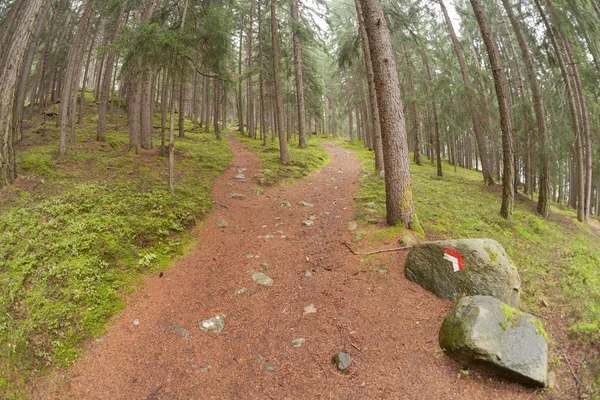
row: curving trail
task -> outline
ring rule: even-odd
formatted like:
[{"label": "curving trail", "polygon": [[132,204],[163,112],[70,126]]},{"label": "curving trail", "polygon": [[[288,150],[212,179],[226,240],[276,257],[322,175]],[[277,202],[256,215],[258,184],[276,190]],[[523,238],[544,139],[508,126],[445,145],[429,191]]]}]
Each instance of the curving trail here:
[{"label": "curving trail", "polygon": [[[526,398],[533,393],[522,387],[474,377],[458,378],[459,365],[445,356],[437,344],[437,332],[452,303],[441,300],[405,279],[403,268],[406,253],[381,254],[367,267],[343,246],[342,241],[350,241],[353,233],[347,228],[352,216],[353,195],[360,172],[360,163],[351,153],[331,144],[324,145],[333,160],[329,166],[296,185],[265,190],[261,196],[254,193],[258,188],[252,179],[260,164],[259,160],[235,139],[228,138],[235,155],[232,168],[216,181],[213,191],[215,206],[198,238],[198,246],[163,275],[146,279],[143,289],[130,299],[127,309],[116,317],[103,341],[91,343],[86,354],[70,369],[54,374],[33,387],[32,397],[71,399],[316,399],[489,399]],[[200,330],[198,322],[217,315],[224,315],[225,328],[220,335]],[[337,372],[330,358],[339,351],[351,353],[352,362],[349,375]],[[263,272],[275,280],[272,288],[261,288],[250,279],[253,272]],[[302,347],[295,348],[291,341],[298,338],[307,340]],[[249,296],[239,296],[234,293],[245,286]],[[246,180],[233,179],[242,167]],[[314,226],[306,227],[301,223],[313,216]],[[217,226],[217,219],[224,219],[229,225],[223,228]],[[317,313],[304,313],[304,308],[313,305]],[[311,202],[314,207],[300,207],[299,201]],[[244,195],[244,199],[229,198],[235,193]],[[286,201],[292,205],[288,208],[280,204]],[[304,276],[309,269],[313,276]]]}]

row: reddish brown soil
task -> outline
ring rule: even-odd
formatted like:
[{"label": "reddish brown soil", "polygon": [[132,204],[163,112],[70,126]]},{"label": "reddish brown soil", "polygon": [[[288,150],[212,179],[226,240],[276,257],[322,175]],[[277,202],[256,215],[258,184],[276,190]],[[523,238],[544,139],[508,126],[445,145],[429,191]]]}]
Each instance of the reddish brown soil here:
[{"label": "reddish brown soil", "polygon": [[[265,190],[263,195],[255,195],[256,185],[250,179],[259,167],[259,160],[237,141],[229,139],[235,155],[233,167],[217,180],[214,189],[215,206],[198,238],[198,246],[161,277],[151,277],[130,301],[126,310],[117,316],[103,341],[91,343],[86,354],[69,370],[55,374],[33,389],[32,397],[71,399],[231,399],[243,398],[426,399],[490,399],[529,398],[533,392],[520,386],[499,382],[470,372],[468,377],[460,377],[461,366],[443,354],[437,343],[438,330],[452,303],[440,300],[404,278],[403,266],[406,253],[387,253],[367,261],[351,254],[342,243],[351,240],[352,234],[348,229],[361,164],[353,155],[333,145],[326,146],[332,160],[330,165],[297,185]],[[226,327],[220,335],[203,332],[197,322],[216,315],[225,315]],[[275,280],[273,288],[261,289],[250,278],[252,271],[261,271],[260,263],[268,263],[271,270],[264,272]],[[340,350],[353,356],[349,374],[338,373],[330,360]],[[188,342],[168,328],[173,323],[191,331]],[[247,168],[245,183],[233,179],[239,168]],[[297,338],[306,338],[306,345],[295,349],[290,342]],[[248,287],[250,297],[235,296],[234,291]],[[316,217],[312,228],[301,224],[312,215]],[[214,222],[220,217],[230,225],[219,229]],[[228,199],[232,192],[246,195],[244,200]],[[312,303],[317,313],[304,314],[303,309]],[[312,203],[314,207],[299,207],[300,200]],[[267,371],[265,361],[278,368],[273,372]],[[291,202],[291,208],[281,207],[283,201]],[[257,238],[268,234],[275,235],[272,239]],[[305,270],[312,270],[312,277],[305,277]],[[261,258],[245,258],[248,253]]]}]

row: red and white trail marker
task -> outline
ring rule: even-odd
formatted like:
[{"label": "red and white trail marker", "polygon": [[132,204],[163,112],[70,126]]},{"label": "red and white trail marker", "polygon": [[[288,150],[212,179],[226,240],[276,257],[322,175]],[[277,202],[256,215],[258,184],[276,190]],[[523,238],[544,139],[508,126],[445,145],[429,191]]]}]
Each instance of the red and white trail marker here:
[{"label": "red and white trail marker", "polygon": [[454,272],[456,272],[464,270],[464,263],[462,255],[458,252],[448,248],[446,248],[444,254],[444,259],[451,261],[453,265]]}]

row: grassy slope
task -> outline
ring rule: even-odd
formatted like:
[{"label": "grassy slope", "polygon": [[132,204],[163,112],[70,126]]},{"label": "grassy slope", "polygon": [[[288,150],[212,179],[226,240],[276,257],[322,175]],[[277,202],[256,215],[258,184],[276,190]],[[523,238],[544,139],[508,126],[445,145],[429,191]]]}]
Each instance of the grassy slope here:
[{"label": "grassy slope", "polygon": [[[57,160],[58,132],[52,119],[44,132],[35,124],[18,148],[17,160],[20,177],[16,185],[0,192],[0,284],[0,348],[0,398],[18,396],[28,376],[55,366],[68,365],[74,361],[84,340],[101,335],[110,316],[123,308],[122,296],[133,288],[143,276],[163,270],[176,255],[181,254],[190,237],[189,229],[212,208],[210,192],[213,180],[231,163],[232,156],[227,143],[214,140],[212,134],[187,133],[187,138],[176,140],[176,191],[173,196],[168,191],[165,159],[152,151],[143,151],[138,155],[127,153],[128,133],[108,131],[106,143],[95,143],[95,118],[89,115],[77,132],[76,143],[69,146],[67,159]],[[156,145],[161,139],[154,137]]]},{"label": "grassy slope", "polygon": [[[437,178],[435,168],[426,162],[421,168],[413,163],[411,168],[417,215],[427,238],[432,240],[448,238],[492,238],[501,243],[518,266],[523,283],[522,308],[533,313],[559,315],[567,322],[569,333],[573,339],[592,344],[600,342],[600,232],[595,233],[576,220],[576,214],[571,210],[555,205],[551,209],[552,215],[547,221],[535,214],[535,204],[522,196],[516,201],[513,219],[509,222],[500,217],[500,192],[483,185],[480,173],[459,168],[455,174],[452,166],[444,163],[444,179]],[[377,212],[382,218],[385,214],[385,200],[383,180],[374,175],[373,155],[360,144],[349,145],[346,141],[342,146],[355,152],[362,162],[364,171],[369,175],[364,177],[357,198],[357,218],[364,222],[368,215],[365,203],[375,202]],[[590,377],[600,387],[600,374]],[[547,302],[550,307],[545,309],[541,301]],[[591,370],[599,370],[600,366],[594,365]],[[399,228],[387,228],[396,233]]]}]

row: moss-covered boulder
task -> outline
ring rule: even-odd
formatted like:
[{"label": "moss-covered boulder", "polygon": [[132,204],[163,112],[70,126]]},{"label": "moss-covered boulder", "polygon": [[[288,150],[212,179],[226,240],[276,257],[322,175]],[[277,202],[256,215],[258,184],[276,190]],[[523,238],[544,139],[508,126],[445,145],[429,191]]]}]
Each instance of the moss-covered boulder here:
[{"label": "moss-covered boulder", "polygon": [[466,365],[527,386],[544,387],[547,382],[547,362],[548,348],[547,337],[540,320],[533,316],[519,311],[491,296],[463,297],[457,305],[446,317],[439,333],[439,343],[449,356]]},{"label": "moss-covered boulder", "polygon": [[490,239],[467,239],[427,242],[414,246],[408,255],[405,272],[407,278],[443,299],[454,300],[464,296],[483,295],[493,296],[514,307],[518,307],[521,282],[519,274],[515,266],[499,243]]}]

